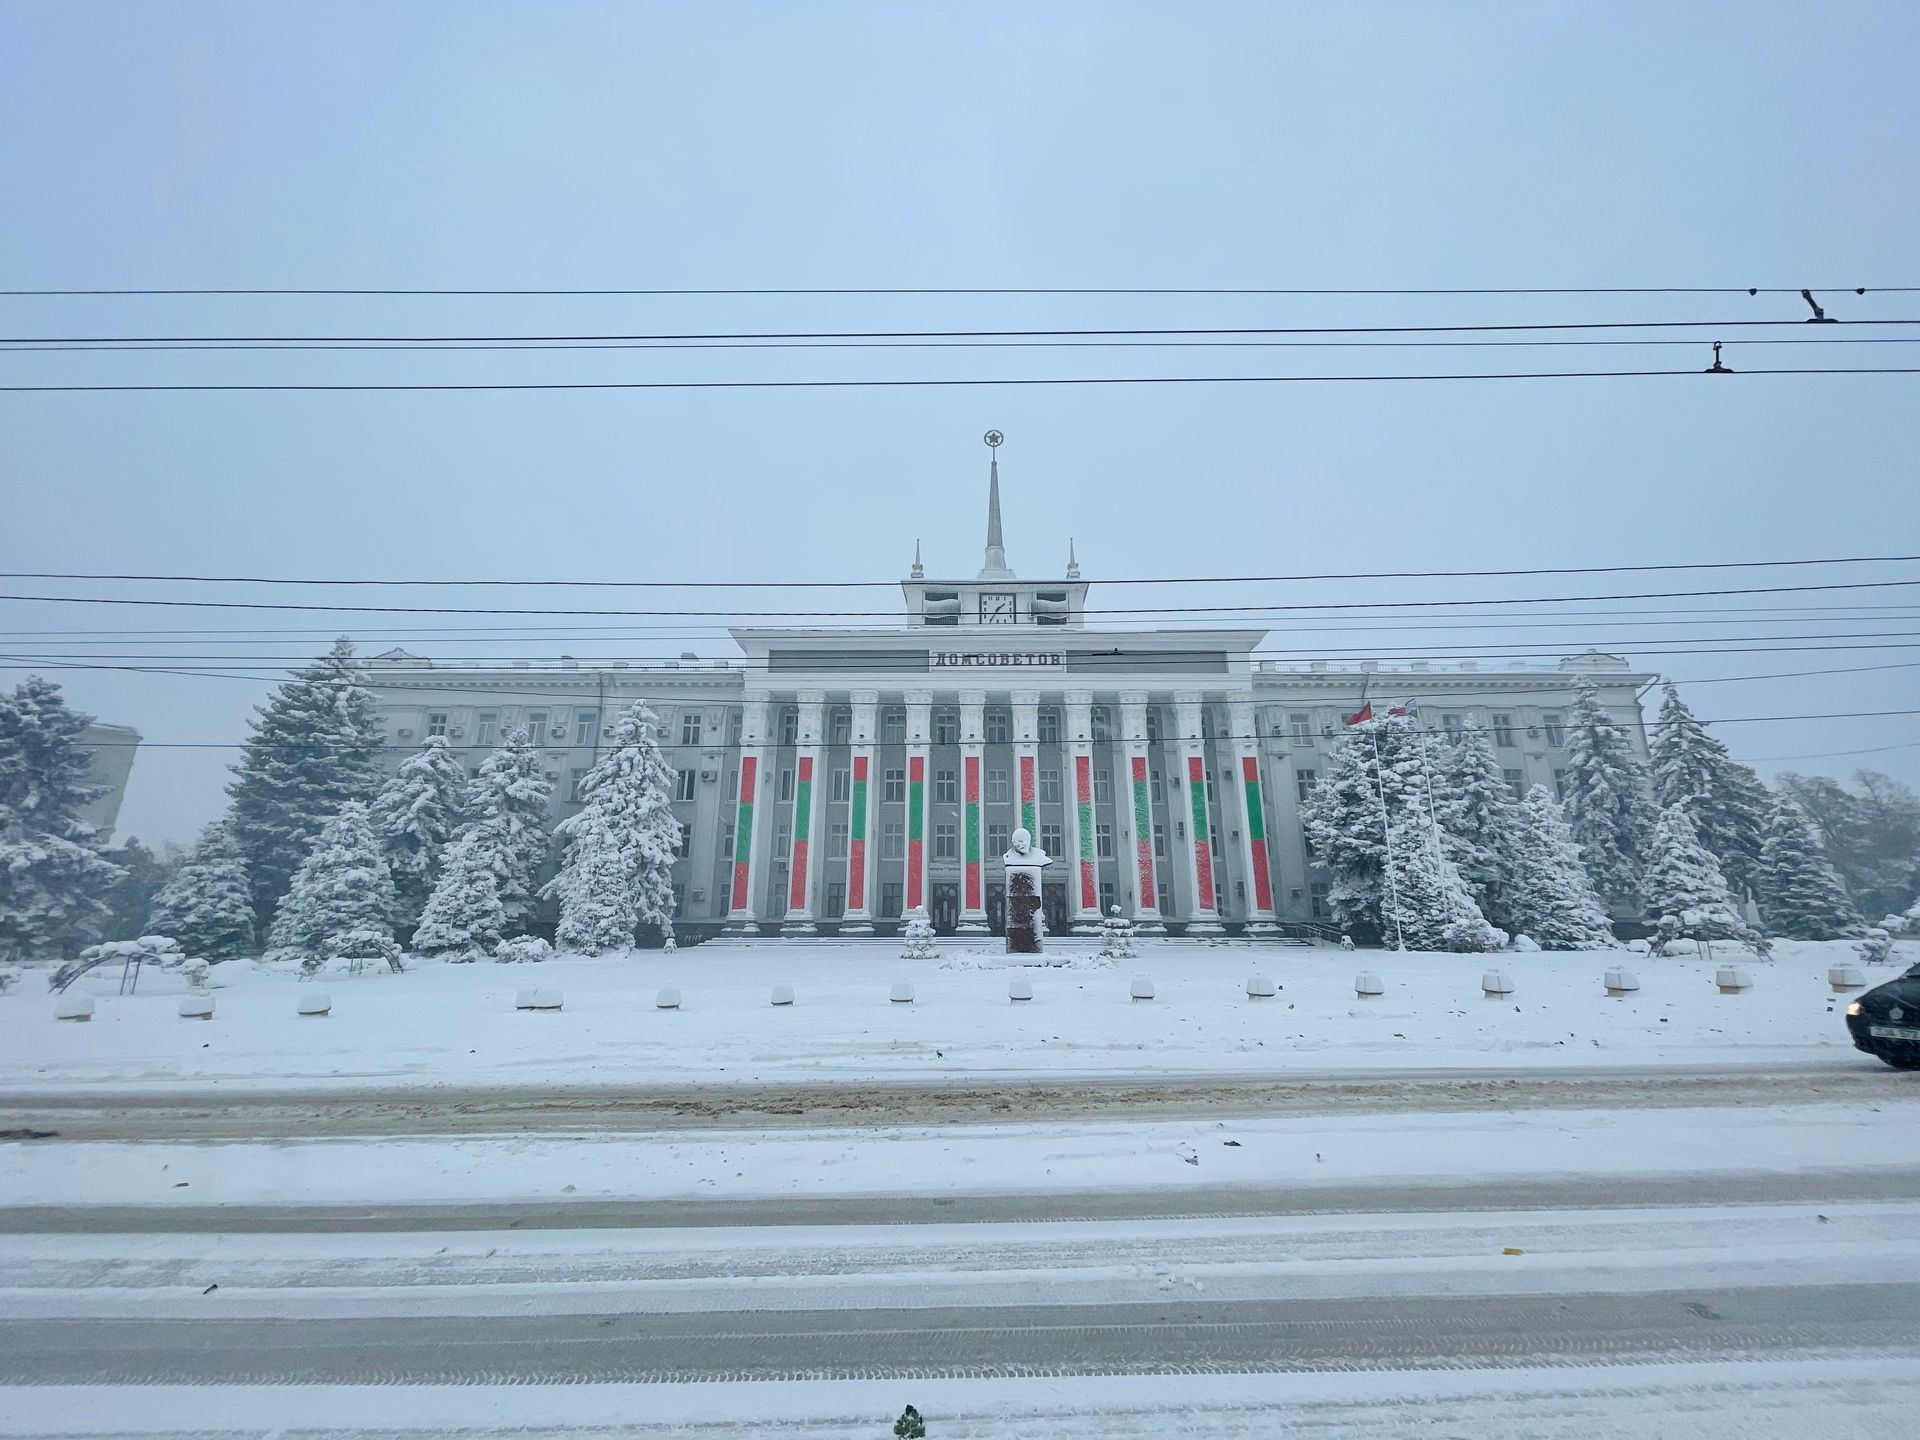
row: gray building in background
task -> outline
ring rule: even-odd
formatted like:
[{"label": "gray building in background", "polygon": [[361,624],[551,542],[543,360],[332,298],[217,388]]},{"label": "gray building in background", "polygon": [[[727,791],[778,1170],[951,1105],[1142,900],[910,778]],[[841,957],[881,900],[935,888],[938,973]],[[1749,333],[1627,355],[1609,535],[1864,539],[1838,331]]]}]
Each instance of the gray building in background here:
[{"label": "gray building in background", "polygon": [[82,818],[95,827],[99,844],[106,846],[112,837],[142,735],[133,727],[91,721],[82,737],[92,756],[89,783],[102,788],[102,793],[83,809]]},{"label": "gray building in background", "polygon": [[394,768],[427,736],[446,736],[472,771],[509,730],[527,728],[543,752],[559,818],[571,813],[612,718],[641,698],[657,713],[684,841],[674,875],[679,928],[688,933],[873,933],[922,905],[943,933],[1000,929],[1000,857],[1018,826],[1054,858],[1043,893],[1050,930],[1089,929],[1115,903],[1148,930],[1273,934],[1326,919],[1327,880],[1308,855],[1298,810],[1363,701],[1381,711],[1410,703],[1436,738],[1463,728],[1487,733],[1513,792],[1564,784],[1566,725],[1578,681],[1589,680],[1645,756],[1641,692],[1654,678],[1616,656],[1588,652],[1553,663],[1357,665],[1263,659],[1264,629],[1091,628],[1078,563],[1058,579],[1022,580],[1006,565],[995,474],[984,565],[971,579],[930,580],[916,557],[898,622],[867,628],[733,628],[742,657],[534,663],[438,661],[396,650],[366,661]]}]

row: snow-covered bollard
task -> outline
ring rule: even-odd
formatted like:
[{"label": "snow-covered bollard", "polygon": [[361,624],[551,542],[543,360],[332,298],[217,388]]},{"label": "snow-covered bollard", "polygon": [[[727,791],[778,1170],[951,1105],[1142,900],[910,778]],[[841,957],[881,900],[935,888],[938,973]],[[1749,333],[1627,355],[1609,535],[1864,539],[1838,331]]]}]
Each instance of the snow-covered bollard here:
[{"label": "snow-covered bollard", "polygon": [[1862,971],[1853,965],[1845,964],[1836,964],[1830,967],[1828,974],[1829,985],[1835,993],[1844,993],[1848,991],[1865,987],[1867,981]]},{"label": "snow-covered bollard", "polygon": [[1515,987],[1511,976],[1503,970],[1495,968],[1484,972],[1481,983],[1484,997],[1494,999],[1502,999],[1512,994]]},{"label": "snow-covered bollard", "polygon": [[1722,995],[1737,995],[1751,988],[1752,984],[1751,978],[1743,968],[1735,966],[1723,966],[1716,969],[1715,982]]},{"label": "snow-covered bollard", "polygon": [[302,1017],[324,1018],[330,1013],[331,1005],[330,992],[323,990],[311,990],[303,993],[297,1003],[297,1013]]},{"label": "snow-covered bollard", "polygon": [[195,994],[181,998],[178,1007],[178,1015],[184,1019],[212,1020],[215,1006],[214,997],[206,994]]},{"label": "snow-covered bollard", "polygon": [[532,1010],[535,1006],[535,998],[538,992],[536,987],[523,987],[516,991],[514,1006],[516,1010]]},{"label": "snow-covered bollard", "polygon": [[793,985],[781,983],[772,987],[770,1003],[774,1006],[792,1006],[795,1002]]},{"label": "snow-covered bollard", "polygon": [[1130,989],[1130,998],[1135,1001],[1152,1001],[1155,997],[1155,988],[1150,976],[1139,974],[1132,978]]},{"label": "snow-covered bollard", "polygon": [[1639,984],[1636,973],[1622,966],[1613,966],[1604,971],[1603,984],[1607,996],[1614,998],[1625,998],[1638,990]]},{"label": "snow-covered bollard", "polygon": [[56,1003],[55,1018],[61,1020],[88,1022],[94,1017],[95,1003],[92,996],[81,994],[62,994]]},{"label": "snow-covered bollard", "polygon": [[1009,1001],[1014,1002],[1032,1001],[1034,993],[1031,980],[1023,977],[1017,977],[1010,980],[1008,989]]},{"label": "snow-covered bollard", "polygon": [[1875,965],[1890,963],[1893,953],[1894,941],[1890,930],[1880,927],[1872,927],[1855,947],[1856,952],[1866,964]]},{"label": "snow-covered bollard", "polygon": [[891,987],[889,998],[892,1003],[912,1003],[914,999],[914,986],[908,981],[896,981]]},{"label": "snow-covered bollard", "polygon": [[538,987],[533,991],[531,1009],[543,1012],[557,1012],[562,1010],[564,1005],[563,992],[557,987]]},{"label": "snow-covered bollard", "polygon": [[656,1009],[679,1009],[681,1005],[681,992],[677,986],[670,985],[659,988],[656,995]]},{"label": "snow-covered bollard", "polygon": [[1370,971],[1361,971],[1355,978],[1354,986],[1357,997],[1361,999],[1376,998],[1384,994],[1384,983],[1378,973]]},{"label": "snow-covered bollard", "polygon": [[1276,995],[1277,989],[1274,981],[1267,975],[1256,972],[1248,977],[1246,984],[1246,993],[1249,998],[1270,998]]}]

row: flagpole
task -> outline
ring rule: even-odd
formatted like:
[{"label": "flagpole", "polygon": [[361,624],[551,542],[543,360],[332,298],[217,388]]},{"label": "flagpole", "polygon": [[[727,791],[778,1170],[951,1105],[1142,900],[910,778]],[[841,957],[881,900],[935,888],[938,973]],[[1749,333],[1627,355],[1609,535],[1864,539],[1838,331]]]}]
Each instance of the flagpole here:
[{"label": "flagpole", "polygon": [[1382,820],[1386,872],[1396,939],[1395,950],[1405,951],[1397,898],[1397,882],[1394,875],[1391,833],[1381,774],[1381,763],[1377,728],[1370,732],[1375,762],[1376,786]]}]

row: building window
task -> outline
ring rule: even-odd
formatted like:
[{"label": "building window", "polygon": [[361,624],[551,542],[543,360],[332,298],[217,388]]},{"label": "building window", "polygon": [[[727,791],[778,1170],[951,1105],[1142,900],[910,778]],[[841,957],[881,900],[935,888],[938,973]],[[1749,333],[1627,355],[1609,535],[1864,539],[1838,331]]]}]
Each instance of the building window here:
[{"label": "building window", "polygon": [[1011,737],[1011,717],[1009,712],[1003,709],[995,708],[987,711],[985,715],[985,743],[1000,745],[1009,744]]},{"label": "building window", "polygon": [[1165,827],[1163,823],[1156,822],[1153,826],[1153,848],[1155,856],[1163,861],[1167,855]]},{"label": "building window", "polygon": [[731,802],[737,798],[739,773],[737,765],[729,764],[726,769],[724,783],[724,797],[726,801]]},{"label": "building window", "polygon": [[578,746],[590,746],[595,738],[599,722],[599,710],[583,709],[576,712],[574,743]]},{"label": "building window", "polygon": [[1526,785],[1523,770],[1509,768],[1502,771],[1504,780],[1513,794],[1516,800],[1524,801],[1526,792]]},{"label": "building window", "polygon": [[906,795],[905,769],[891,768],[883,772],[882,800],[886,802],[904,802]]},{"label": "building window", "polygon": [[1165,881],[1161,881],[1157,886],[1157,903],[1159,912],[1163,915],[1169,914],[1171,909],[1169,888]]},{"label": "building window", "polygon": [[1004,823],[991,823],[987,826],[986,837],[986,853],[989,858],[1004,854],[1010,844],[1010,827]]},{"label": "building window", "polygon": [[786,866],[786,860],[791,848],[791,833],[790,826],[784,822],[776,828],[775,837],[774,853],[779,858],[777,863],[783,870]]},{"label": "building window", "polygon": [[829,744],[837,746],[849,745],[851,741],[852,718],[849,710],[844,708],[836,708],[831,713],[829,724]]},{"label": "building window", "polygon": [[933,715],[933,743],[943,745],[957,744],[959,739],[959,719],[958,712],[952,708],[944,707],[935,711]]},{"label": "building window", "polygon": [[1038,798],[1041,803],[1058,804],[1062,799],[1062,772],[1057,769],[1044,769],[1039,772]]},{"label": "building window", "polygon": [[531,743],[537,746],[547,743],[549,716],[546,710],[525,712],[524,723]]},{"label": "building window", "polygon": [[680,743],[685,746],[699,746],[702,742],[702,715],[696,711],[689,711],[682,716],[681,722]]},{"label": "building window", "polygon": [[784,801],[793,801],[795,790],[795,771],[788,767],[780,772],[779,789],[779,800]]},{"label": "building window", "polygon": [[1112,716],[1110,707],[1106,705],[1095,705],[1091,712],[1092,739],[1097,742],[1107,742],[1112,740]]},{"label": "building window", "polygon": [[851,776],[849,768],[842,767],[832,770],[830,800],[837,803],[846,803],[850,801],[851,791]]},{"label": "building window", "polygon": [[1160,706],[1148,706],[1145,711],[1146,721],[1146,735],[1149,740],[1160,740],[1162,731]]},{"label": "building window", "polygon": [[903,898],[903,887],[901,882],[885,882],[881,888],[881,899],[880,914],[881,918],[898,918],[901,913]]},{"label": "building window", "polygon": [[479,746],[490,746],[494,744],[498,725],[499,716],[497,711],[480,711],[476,718],[475,744]]},{"label": "building window", "polygon": [[957,799],[957,772],[951,769],[936,771],[934,777],[933,798],[936,803],[955,803]]},{"label": "building window", "polygon": [[905,830],[904,823],[899,821],[890,821],[883,824],[881,835],[881,859],[902,859],[905,855]]},{"label": "building window", "polygon": [[1288,724],[1291,741],[1295,746],[1310,746],[1313,742],[1311,727],[1311,718],[1309,714],[1296,712],[1288,714]]},{"label": "building window", "polygon": [[904,709],[891,707],[882,712],[881,725],[881,741],[885,744],[904,744],[906,737],[906,715]]},{"label": "building window", "polygon": [[952,860],[958,858],[957,837],[957,826],[952,822],[939,822],[934,825],[934,859]]},{"label": "building window", "polygon": [[1063,828],[1060,824],[1042,823],[1040,827],[1040,847],[1053,856],[1059,856],[1064,851]]},{"label": "building window", "polygon": [[690,824],[682,822],[678,824],[678,838],[675,850],[675,859],[686,859],[690,852],[691,844],[692,828]]},{"label": "building window", "polygon": [[1114,843],[1113,828],[1111,822],[1096,822],[1096,856],[1101,859],[1112,859],[1114,855]]},{"label": "building window", "polygon": [[677,770],[674,794],[675,801],[692,801],[695,797],[695,789],[697,781],[697,772],[691,769]]},{"label": "building window", "polygon": [[1560,712],[1548,712],[1542,717],[1547,743],[1554,748],[1564,746],[1565,736],[1564,714]]},{"label": "building window", "polygon": [[1495,744],[1501,747],[1512,748],[1515,743],[1513,731],[1513,717],[1509,714],[1493,714],[1491,718]]},{"label": "building window", "polygon": [[1043,707],[1038,713],[1037,738],[1038,742],[1044,744],[1058,744],[1061,740],[1061,717],[1058,709],[1051,707]]},{"label": "building window", "polygon": [[832,822],[828,828],[828,853],[830,858],[845,858],[849,852],[849,828],[846,822]]},{"label": "building window", "polygon": [[737,748],[741,743],[744,727],[744,717],[741,711],[735,710],[729,713],[728,722],[728,738],[731,745]]},{"label": "building window", "polygon": [[1568,771],[1564,769],[1555,769],[1552,774],[1553,789],[1557,800],[1564,802],[1566,796]]},{"label": "building window", "polygon": [[568,797],[571,802],[578,803],[582,798],[582,784],[585,778],[590,772],[589,767],[576,767],[571,769],[568,793]]},{"label": "building window", "polygon": [[671,887],[672,903],[672,913],[677,915],[682,912],[684,904],[685,886],[677,884]]},{"label": "building window", "polygon": [[1094,798],[1098,805],[1104,806],[1112,804],[1112,779],[1110,770],[1101,769],[1094,772]]},{"label": "building window", "polygon": [[845,882],[830,881],[826,887],[825,918],[838,918],[843,915],[845,908]]},{"label": "building window", "polygon": [[780,745],[791,746],[797,744],[799,731],[799,717],[796,710],[786,709],[781,713],[780,728]]},{"label": "building window", "polygon": [[1325,882],[1311,882],[1309,887],[1311,916],[1320,922],[1329,918],[1328,903],[1329,884]]},{"label": "building window", "polygon": [[1464,721],[1462,716],[1456,713],[1446,713],[1441,716],[1443,730],[1448,737],[1457,739],[1463,734],[1464,726]]},{"label": "building window", "polygon": [[1002,804],[1010,802],[1011,792],[1009,771],[1002,769],[989,769],[986,773],[985,802]]},{"label": "building window", "polygon": [[1099,887],[1099,903],[1101,911],[1105,914],[1110,913],[1115,903],[1115,890],[1112,881],[1101,881]]},{"label": "building window", "polygon": [[729,821],[723,826],[718,855],[723,869],[729,867],[734,861],[735,839],[736,831],[734,822]]},{"label": "building window", "polygon": [[427,737],[445,737],[448,731],[449,719],[449,712],[427,712],[425,732]]},{"label": "building window", "polygon": [[1317,769],[1297,769],[1295,775],[1297,801],[1302,804],[1307,802],[1318,779]]}]

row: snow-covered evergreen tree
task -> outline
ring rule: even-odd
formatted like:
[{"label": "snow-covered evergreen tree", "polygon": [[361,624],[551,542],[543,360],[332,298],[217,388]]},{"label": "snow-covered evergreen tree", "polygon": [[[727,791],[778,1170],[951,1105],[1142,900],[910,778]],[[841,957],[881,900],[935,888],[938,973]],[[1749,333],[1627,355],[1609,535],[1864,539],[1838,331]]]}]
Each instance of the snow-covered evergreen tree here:
[{"label": "snow-covered evergreen tree", "polygon": [[1443,851],[1453,862],[1486,919],[1495,926],[1513,929],[1511,893],[1521,826],[1519,807],[1484,736],[1465,734],[1441,751],[1435,808],[1442,835]]},{"label": "snow-covered evergreen tree", "polygon": [[484,843],[495,873],[509,933],[525,928],[536,908],[539,875],[552,847],[549,814],[551,783],[525,729],[517,728],[506,735],[502,744],[483,761],[464,801],[469,825],[487,831]]},{"label": "snow-covered evergreen tree", "polygon": [[1565,804],[1567,822],[1582,855],[1594,888],[1605,903],[1618,910],[1638,912],[1653,826],[1653,812],[1644,765],[1634,753],[1627,732],[1607,713],[1590,681],[1581,682],[1571,714],[1568,733],[1569,760]]},{"label": "snow-covered evergreen tree", "polygon": [[397,929],[409,930],[418,923],[437,878],[442,854],[463,822],[470,780],[445,736],[429,736],[382,787],[371,808],[371,821],[393,877],[397,905],[392,920]]},{"label": "snow-covered evergreen tree", "polygon": [[58,686],[34,675],[0,698],[0,963],[68,958],[100,938],[111,916],[106,897],[122,872],[99,853],[92,828],[79,813],[99,792],[86,781],[92,758],[80,740],[90,718],[68,708]]},{"label": "snow-covered evergreen tree", "polygon": [[632,946],[639,922],[651,922],[664,930],[672,921],[671,869],[680,840],[679,824],[671,812],[673,773],[659,751],[654,713],[641,700],[613,725],[607,750],[581,783],[584,808],[557,828],[567,843],[559,872],[542,893],[558,901],[561,915],[555,939],[560,950],[593,953]]},{"label": "snow-covered evergreen tree", "polygon": [[1648,914],[1662,918],[1670,916],[1680,920],[1680,934],[1700,939],[1739,936],[1748,930],[1738,913],[1717,860],[1700,843],[1688,809],[1680,804],[1662,809],[1654,829],[1644,881],[1644,895]]},{"label": "snow-covered evergreen tree", "polygon": [[470,826],[444,853],[440,874],[413,935],[412,948],[418,953],[444,955],[456,961],[475,961],[491,955],[499,944],[507,923],[491,849],[491,834],[484,826]]},{"label": "snow-covered evergreen tree", "polygon": [[155,898],[151,923],[154,931],[177,939],[187,954],[217,963],[253,954],[257,934],[245,860],[223,820],[207,826],[190,854]]},{"label": "snow-covered evergreen tree", "polygon": [[378,754],[382,739],[373,697],[362,685],[351,642],[343,636],[326,655],[282,684],[264,706],[258,707],[230,785],[232,837],[247,858],[257,923],[265,926],[315,837],[346,800],[370,801],[379,784]]},{"label": "snow-covered evergreen tree", "polygon": [[133,836],[123,843],[100,853],[102,857],[119,868],[121,874],[105,895],[110,912],[106,935],[110,940],[129,940],[155,931],[150,919],[157,894],[171,877],[175,866],[160,857]]},{"label": "snow-covered evergreen tree", "polygon": [[1545,950],[1567,950],[1611,947],[1617,943],[1603,905],[1595,892],[1560,806],[1544,786],[1534,785],[1518,812],[1519,836],[1512,879],[1509,925],[1518,934],[1526,934]]},{"label": "snow-covered evergreen tree", "polygon": [[937,959],[934,928],[923,907],[917,907],[907,915],[902,931],[904,946],[901,959]]},{"label": "snow-covered evergreen tree", "polygon": [[1443,846],[1443,839],[1425,812],[1408,809],[1393,821],[1391,860],[1384,936],[1389,943],[1411,950],[1482,952],[1501,949],[1507,937],[1487,922]]},{"label": "snow-covered evergreen tree", "polygon": [[1736,895],[1752,891],[1768,818],[1767,792],[1755,773],[1733,761],[1725,745],[1709,733],[1680,698],[1671,681],[1664,686],[1664,697],[1650,742],[1652,791],[1657,806],[1686,805],[1702,845],[1715,856]]},{"label": "snow-covered evergreen tree", "polygon": [[1354,724],[1333,753],[1327,770],[1299,810],[1314,862],[1330,874],[1328,901],[1336,922],[1343,928],[1359,927],[1384,935],[1386,822],[1413,806],[1425,818],[1427,773],[1421,747],[1429,743],[1405,717],[1384,717]]},{"label": "snow-covered evergreen tree", "polygon": [[1857,937],[1865,932],[1863,920],[1829,861],[1805,812],[1789,797],[1781,796],[1775,805],[1756,874],[1757,895],[1763,920],[1772,934],[1789,938],[1815,940]]},{"label": "snow-covered evergreen tree", "polygon": [[297,960],[308,970],[318,969],[333,952],[334,946],[356,931],[373,931],[391,937],[390,917],[394,906],[392,880],[368,819],[366,804],[352,800],[342,803],[314,841],[277,910],[269,937],[267,959],[273,962]]}]

